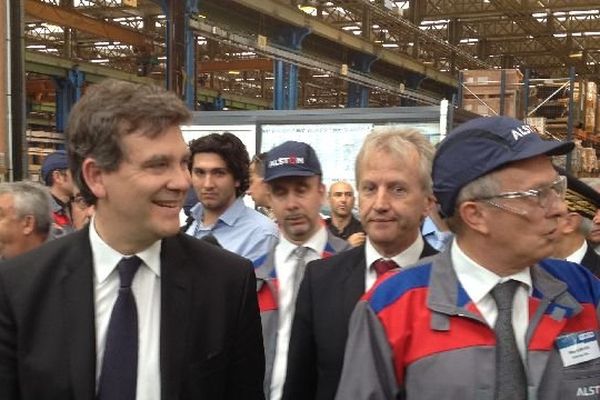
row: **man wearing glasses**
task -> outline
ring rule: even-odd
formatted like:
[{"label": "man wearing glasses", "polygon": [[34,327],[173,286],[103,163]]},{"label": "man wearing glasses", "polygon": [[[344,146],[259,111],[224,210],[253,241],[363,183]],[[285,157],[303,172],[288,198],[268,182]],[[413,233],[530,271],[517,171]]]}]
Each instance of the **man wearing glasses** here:
[{"label": "man wearing glasses", "polygon": [[597,396],[600,376],[600,353],[598,335],[600,284],[586,268],[565,261],[546,258],[552,254],[557,239],[559,218],[567,212],[564,201],[566,182],[552,167],[550,156],[565,154],[573,149],[572,143],[542,140],[531,127],[511,118],[493,117],[472,120],[451,132],[438,148],[433,167],[434,193],[456,239],[448,250],[418,265],[389,276],[358,303],[351,320],[342,376],[336,399],[487,399],[503,400],[536,399],[553,400]]}]

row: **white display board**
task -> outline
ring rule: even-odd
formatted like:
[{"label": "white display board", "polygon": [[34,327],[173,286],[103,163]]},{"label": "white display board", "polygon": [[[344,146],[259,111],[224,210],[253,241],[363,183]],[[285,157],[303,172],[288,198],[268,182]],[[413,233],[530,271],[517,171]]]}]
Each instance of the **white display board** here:
[{"label": "white display board", "polygon": [[285,141],[292,140],[308,143],[314,148],[321,163],[323,174],[323,182],[328,187],[334,182],[340,180],[349,181],[355,188],[355,159],[366,135],[376,126],[410,127],[420,130],[434,145],[439,139],[439,123],[433,122],[431,123],[394,123],[384,124],[362,123],[336,123],[314,124],[296,124],[292,125],[280,124],[266,124],[261,126],[261,152],[267,151]]},{"label": "white display board", "polygon": [[230,132],[239,138],[245,145],[249,154],[250,159],[254,156],[256,147],[256,126],[248,124],[249,125],[187,125],[181,126],[182,133],[185,141],[188,143],[194,139],[208,135],[212,133],[217,133],[221,134],[225,132]]}]

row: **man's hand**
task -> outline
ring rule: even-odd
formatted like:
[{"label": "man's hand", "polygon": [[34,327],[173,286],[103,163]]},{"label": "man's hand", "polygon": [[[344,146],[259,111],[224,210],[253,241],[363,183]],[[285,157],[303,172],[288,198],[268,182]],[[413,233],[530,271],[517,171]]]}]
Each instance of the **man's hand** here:
[{"label": "man's hand", "polygon": [[349,244],[353,247],[357,247],[361,245],[365,242],[366,236],[364,232],[358,232],[349,236],[347,240]]}]

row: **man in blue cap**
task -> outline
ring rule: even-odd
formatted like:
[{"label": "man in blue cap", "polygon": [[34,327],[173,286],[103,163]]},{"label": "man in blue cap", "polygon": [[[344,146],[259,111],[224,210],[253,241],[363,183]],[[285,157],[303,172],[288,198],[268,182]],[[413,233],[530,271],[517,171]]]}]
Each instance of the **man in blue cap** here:
[{"label": "man in blue cap", "polygon": [[52,236],[59,236],[73,231],[70,200],[73,193],[73,181],[69,170],[67,154],[65,150],[58,150],[50,154],[44,159],[41,169],[41,174],[44,184],[49,187],[51,198],[51,204],[53,219],[53,223]]},{"label": "man in blue cap", "polygon": [[567,180],[552,167],[550,156],[569,153],[573,147],[572,143],[542,140],[532,128],[520,121],[505,117],[489,117],[469,121],[451,132],[438,148],[433,167],[434,192],[441,210],[456,238],[447,250],[428,260],[389,276],[359,302],[351,319],[343,371],[336,399],[476,399],[513,400],[536,399],[553,400],[597,396],[600,373],[599,325],[600,283],[588,270],[576,264],[548,258],[553,252],[557,237],[559,220],[566,212],[564,201]]},{"label": "man in blue cap", "polygon": [[266,364],[264,388],[267,399],[280,400],[286,375],[289,341],[297,294],[307,263],[314,260],[327,257],[350,248],[347,242],[332,235],[326,228],[320,216],[319,211],[325,195],[320,162],[313,148],[304,142],[288,141],[268,151],[266,155],[264,181],[268,183],[272,209],[280,227],[280,240],[261,265],[256,268],[258,298],[262,322]]}]

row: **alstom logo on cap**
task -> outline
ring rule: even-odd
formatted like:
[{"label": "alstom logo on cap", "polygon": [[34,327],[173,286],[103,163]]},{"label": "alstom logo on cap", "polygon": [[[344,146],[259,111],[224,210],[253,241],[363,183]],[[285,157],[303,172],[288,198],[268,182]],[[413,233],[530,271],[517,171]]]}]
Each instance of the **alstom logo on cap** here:
[{"label": "alstom logo on cap", "polygon": [[276,159],[269,161],[269,168],[285,165],[291,165],[304,164],[304,157],[301,157],[292,156],[288,157],[280,157]]},{"label": "alstom logo on cap", "polygon": [[534,131],[533,128],[532,128],[528,125],[523,125],[519,127],[511,130],[512,135],[514,140],[516,141],[523,137],[535,132]]}]

